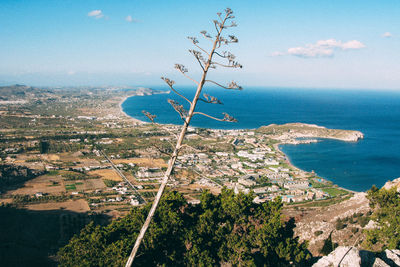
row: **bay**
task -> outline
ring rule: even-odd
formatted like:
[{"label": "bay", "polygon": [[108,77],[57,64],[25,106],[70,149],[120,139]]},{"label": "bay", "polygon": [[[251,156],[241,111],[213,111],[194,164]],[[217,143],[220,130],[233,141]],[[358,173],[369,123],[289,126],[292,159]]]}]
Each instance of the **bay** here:
[{"label": "bay", "polygon": [[[197,110],[218,117],[223,117],[222,112],[226,112],[237,119],[238,123],[219,122],[199,115],[193,119],[192,125],[197,127],[223,129],[250,129],[273,123],[280,124],[294,122],[310,123],[330,128],[356,130],[363,132],[366,137],[358,142],[343,142],[335,140],[327,140],[317,143],[297,145],[280,145],[282,150],[296,167],[309,171],[314,170],[318,175],[327,179],[342,187],[357,191],[365,191],[373,185],[381,186],[388,180],[400,177],[400,91],[366,90],[354,90],[274,88],[252,87],[242,91],[224,90],[213,88],[207,89],[207,93],[221,100],[224,105],[214,105],[200,102]],[[174,94],[175,93],[146,96],[139,96],[128,98],[122,105],[123,111],[135,118],[146,121],[146,117],[140,111],[145,110],[157,115],[156,121],[160,123],[183,124],[178,115],[167,102],[168,98],[174,99],[185,105],[185,101]],[[194,88],[182,88],[182,93],[190,99],[194,92]]]}]

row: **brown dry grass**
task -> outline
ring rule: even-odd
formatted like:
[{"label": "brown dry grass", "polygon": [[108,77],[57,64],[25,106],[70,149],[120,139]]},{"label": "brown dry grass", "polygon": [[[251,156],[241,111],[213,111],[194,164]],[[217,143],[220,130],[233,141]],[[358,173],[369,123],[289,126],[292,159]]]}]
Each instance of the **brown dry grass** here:
[{"label": "brown dry grass", "polygon": [[176,177],[174,178],[183,179],[193,179],[198,177],[199,176],[192,172],[190,172],[184,169],[180,169],[174,176]]},{"label": "brown dry grass", "polygon": [[204,190],[209,190],[211,193],[216,195],[221,193],[221,188],[217,187],[210,187],[203,185],[194,184],[190,184],[181,188],[192,191],[198,191],[195,189],[199,189],[200,188]]},{"label": "brown dry grass", "polygon": [[159,167],[159,168],[163,167],[167,167],[168,165],[163,159],[143,158],[131,158],[127,159],[117,159],[112,161],[116,164],[125,163],[132,163],[140,166],[153,168],[155,167]]},{"label": "brown dry grass", "polygon": [[111,169],[100,169],[102,170],[97,170],[91,171],[87,174],[92,175],[101,176],[102,178],[111,180],[116,181],[122,181],[122,178],[117,174],[115,170]]},{"label": "brown dry grass", "polygon": [[[62,178],[58,176],[53,176],[43,175],[29,181],[25,182],[23,187],[17,189],[10,192],[11,194],[16,195],[16,194],[31,195],[36,193],[39,192],[45,193],[53,195],[58,195],[64,192],[66,192],[65,189],[64,182]],[[59,184],[55,186],[49,186],[52,185],[52,181],[58,182]]]},{"label": "brown dry grass", "polygon": [[56,154],[49,154],[45,155],[42,155],[42,158],[49,161],[58,161],[60,160],[60,156]]},{"label": "brown dry grass", "polygon": [[87,179],[89,180],[85,180],[83,186],[83,190],[87,190],[92,191],[98,189],[102,189],[106,188],[106,187],[102,179]]},{"label": "brown dry grass", "polygon": [[27,205],[26,208],[29,210],[57,210],[62,209],[71,211],[76,212],[86,212],[90,211],[89,205],[88,204],[85,200],[81,199],[77,200],[69,200],[65,202],[49,203],[44,203]]},{"label": "brown dry grass", "polygon": [[[106,187],[102,179],[93,179],[70,181],[65,181],[62,177],[57,175],[55,176],[43,175],[29,181],[25,182],[24,186],[15,190],[8,192],[14,195],[19,195],[17,194],[26,195],[32,195],[38,192],[53,195],[59,195],[66,192],[65,187],[66,184],[70,184],[83,183],[76,185],[76,191],[92,191],[98,189],[102,189]],[[58,182],[58,185],[53,185],[53,182]],[[122,181],[120,179],[115,181]],[[112,171],[111,169],[107,171]],[[112,179],[108,177],[107,179]]]},{"label": "brown dry grass", "polygon": [[0,204],[6,204],[14,202],[13,201],[13,199],[12,198],[9,198],[5,199],[0,199]]}]

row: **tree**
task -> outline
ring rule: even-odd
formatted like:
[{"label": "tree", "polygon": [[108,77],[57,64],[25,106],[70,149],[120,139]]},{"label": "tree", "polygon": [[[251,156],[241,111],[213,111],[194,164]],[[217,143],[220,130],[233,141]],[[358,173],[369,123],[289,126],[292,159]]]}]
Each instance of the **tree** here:
[{"label": "tree", "polygon": [[335,225],[335,229],[337,230],[341,230],[345,228],[346,226],[346,224],[339,218],[337,218]]},{"label": "tree", "polygon": [[[183,125],[179,135],[174,149],[169,161],[168,166],[161,184],[148,215],[141,229],[126,265],[127,267],[131,266],[143,238],[149,226],[168,181],[173,171],[174,166],[179,153],[183,146],[183,142],[187,129],[190,124],[191,120],[194,115],[202,115],[220,121],[236,122],[236,119],[225,113],[223,118],[217,118],[202,112],[195,111],[198,101],[201,101],[212,104],[223,104],[220,100],[215,97],[205,94],[201,97],[202,90],[205,84],[210,83],[226,89],[240,90],[243,88],[233,81],[226,86],[214,81],[206,79],[209,70],[218,66],[230,68],[241,68],[242,66],[235,60],[236,56],[227,51],[220,52],[220,48],[231,43],[237,43],[238,39],[233,35],[223,36],[222,32],[227,29],[236,26],[232,10],[227,8],[224,13],[217,13],[218,19],[213,21],[217,35],[213,38],[207,31],[201,31],[202,36],[213,43],[210,52],[199,46],[199,42],[197,38],[193,37],[188,37],[198,50],[193,49],[188,51],[195,57],[202,70],[202,75],[199,81],[196,80],[188,75],[188,70],[183,64],[175,64],[175,68],[198,86],[192,101],[187,98],[177,91],[174,87],[175,82],[166,77],[162,77],[172,91],[189,103],[189,110],[187,110],[177,101],[169,99],[168,101],[183,121]],[[142,112],[154,123],[155,116],[146,111]],[[214,59],[215,55],[228,63],[222,63]]]},{"label": "tree", "polygon": [[[300,243],[298,238],[293,238],[293,232],[294,224],[292,219],[285,223],[281,216],[282,203],[280,199],[261,204],[252,203],[254,196],[250,194],[234,194],[233,190],[224,188],[219,196],[215,196],[208,192],[203,192],[201,196],[201,203],[197,205],[189,205],[181,194],[173,191],[164,194],[155,213],[153,220],[143,241],[140,252],[135,260],[135,266],[214,266],[223,264],[235,266],[308,266],[311,255],[306,248],[306,243]],[[72,238],[69,243],[58,252],[60,266],[120,266],[124,264],[134,240],[150,208],[150,204],[143,207],[134,209],[126,216],[114,221],[107,226],[95,226],[91,223],[77,235]]]},{"label": "tree", "polygon": [[50,145],[48,140],[40,140],[39,144],[39,148],[40,154],[44,154],[48,152]]},{"label": "tree", "polygon": [[373,211],[371,219],[379,224],[376,228],[368,230],[364,230],[366,234],[366,238],[365,245],[370,248],[391,249],[400,249],[400,195],[395,186],[390,189],[384,189],[386,188],[379,189],[374,186],[368,191],[367,197],[369,200],[369,204]]}]

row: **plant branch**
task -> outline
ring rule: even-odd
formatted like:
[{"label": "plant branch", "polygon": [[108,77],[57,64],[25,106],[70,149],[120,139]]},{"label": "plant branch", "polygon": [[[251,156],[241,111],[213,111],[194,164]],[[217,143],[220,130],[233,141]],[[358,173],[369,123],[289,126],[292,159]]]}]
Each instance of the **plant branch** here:
[{"label": "plant branch", "polygon": [[172,150],[170,151],[165,150],[164,148],[159,146],[154,143],[151,145],[156,148],[160,153],[168,156],[171,156]]},{"label": "plant branch", "polygon": [[[196,92],[194,97],[191,103],[187,116],[185,116],[183,125],[178,139],[174,150],[170,159],[168,163],[168,167],[165,174],[151,208],[145,221],[137,237],[135,244],[127,261],[126,267],[130,267],[131,266],[146,232],[154,215],[163,193],[172,173],[173,169],[183,142],[188,127],[195,112],[196,105],[199,99],[201,92],[206,80],[208,70],[212,65],[212,58],[217,47],[219,42],[221,33],[224,27],[225,22],[232,17],[232,12],[228,7],[225,11],[225,17],[220,25],[219,30],[217,28],[217,35],[213,44],[211,51],[208,55],[208,59],[203,67],[199,58],[195,56],[199,62],[203,70],[203,73],[200,81],[198,84]],[[224,119],[228,119],[233,118],[226,114],[225,115]]]},{"label": "plant branch", "polygon": [[237,62],[233,62],[235,61],[229,63],[232,63],[228,65],[222,64],[218,62],[212,62],[212,64],[215,64],[223,67],[232,68],[242,68],[242,65]]},{"label": "plant branch", "polygon": [[167,99],[168,102],[180,116],[182,120],[185,120],[188,116],[188,111],[184,109],[183,105],[179,104],[180,103],[176,101],[171,99]]},{"label": "plant branch", "polygon": [[[175,68],[181,72],[185,77],[191,80],[195,83],[198,84],[198,81],[197,81],[185,73],[189,72],[188,71],[186,67],[184,65],[180,64],[175,64]],[[191,102],[190,103],[191,105]]]},{"label": "plant branch", "polygon": [[228,84],[228,86],[225,86],[218,83],[212,80],[206,80],[206,82],[209,82],[214,84],[222,88],[232,90],[242,90],[243,88],[237,84],[237,83],[233,81]]},{"label": "plant branch", "polygon": [[226,52],[225,50],[222,55],[218,52],[216,50],[214,53],[222,58],[226,58],[226,54],[225,56]]},{"label": "plant branch", "polygon": [[217,104],[223,104],[218,98],[211,96],[207,94],[203,94],[203,95],[205,99],[200,98],[198,99],[206,103]]},{"label": "plant branch", "polygon": [[233,122],[237,122],[237,120],[233,117],[226,113],[222,113],[224,114],[224,118],[222,119],[214,117],[210,115],[206,114],[202,112],[194,112],[194,114],[202,115],[215,120],[220,121]]},{"label": "plant branch", "polygon": [[154,115],[144,110],[142,110],[142,113],[150,120],[151,120],[152,123],[155,123],[154,119],[156,118],[156,115]]},{"label": "plant branch", "polygon": [[193,44],[207,55],[209,55],[207,51],[199,46],[200,45],[195,44]]},{"label": "plant branch", "polygon": [[161,79],[165,81],[173,92],[177,93],[176,94],[184,99],[191,105],[192,103],[191,101],[181,94],[176,90],[173,88],[173,84],[175,83],[174,81],[164,77],[161,77]]}]

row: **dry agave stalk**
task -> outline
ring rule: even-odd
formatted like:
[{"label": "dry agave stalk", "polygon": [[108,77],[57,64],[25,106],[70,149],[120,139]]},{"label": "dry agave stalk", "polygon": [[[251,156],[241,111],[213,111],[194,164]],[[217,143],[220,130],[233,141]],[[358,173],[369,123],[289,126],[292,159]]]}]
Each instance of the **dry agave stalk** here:
[{"label": "dry agave stalk", "polygon": [[[194,115],[202,115],[219,121],[236,122],[237,120],[228,114],[223,112],[224,118],[217,118],[204,113],[194,111],[199,100],[212,104],[222,104],[221,100],[207,94],[203,94],[204,99],[200,98],[202,90],[205,84],[210,83],[214,84],[225,89],[243,90],[234,80],[225,86],[217,82],[206,79],[209,68],[215,68],[218,66],[232,68],[242,68],[242,65],[235,60],[236,57],[231,53],[226,51],[217,52],[223,46],[238,42],[238,38],[233,35],[229,35],[225,38],[222,34],[223,30],[236,26],[232,10],[228,8],[222,13],[217,13],[218,19],[213,21],[216,31],[215,37],[213,37],[206,31],[200,31],[201,35],[207,40],[212,41],[212,49],[208,51],[199,46],[199,42],[197,38],[193,37],[187,37],[199,50],[188,50],[195,58],[199,64],[203,72],[200,80],[198,81],[188,75],[188,70],[183,64],[175,64],[175,68],[198,86],[192,101],[187,98],[178,92],[174,87],[175,82],[169,78],[163,77],[162,78],[170,88],[175,93],[189,103],[189,110],[186,110],[181,104],[174,100],[169,99],[168,101],[179,114],[184,123],[182,127],[175,146],[169,161],[167,169],[165,173],[159,189],[151,208],[137,238],[134,246],[126,264],[127,267],[131,266],[138,250],[142,240],[151,221],[175,165],[180,150],[184,147],[183,142],[187,129]],[[150,119],[154,123],[155,116],[146,111],[143,111],[144,115]],[[218,56],[219,60],[227,61],[227,63],[223,63],[213,58]]]}]

